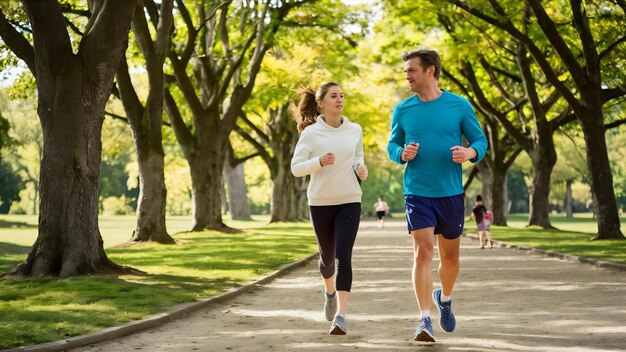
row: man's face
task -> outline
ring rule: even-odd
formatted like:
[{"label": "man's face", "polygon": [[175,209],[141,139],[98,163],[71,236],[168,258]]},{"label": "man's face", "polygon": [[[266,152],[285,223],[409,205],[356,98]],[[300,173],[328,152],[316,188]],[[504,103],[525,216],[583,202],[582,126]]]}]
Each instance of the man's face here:
[{"label": "man's face", "polygon": [[428,68],[424,68],[421,64],[421,59],[418,57],[409,60],[405,62],[405,77],[409,83],[410,90],[414,92],[419,93],[422,89],[430,84],[430,80],[434,79],[434,65]]}]

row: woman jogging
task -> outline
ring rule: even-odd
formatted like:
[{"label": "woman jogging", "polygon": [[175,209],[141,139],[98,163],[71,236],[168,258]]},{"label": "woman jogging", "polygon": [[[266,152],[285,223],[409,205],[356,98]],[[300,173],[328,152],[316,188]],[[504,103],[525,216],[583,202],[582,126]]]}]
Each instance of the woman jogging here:
[{"label": "woman jogging", "polygon": [[343,92],[337,83],[329,82],[322,85],[316,92],[305,87],[298,91],[299,103],[297,107],[293,103],[291,111],[301,135],[295,149],[291,164],[291,170],[295,177],[310,176],[307,194],[311,221],[316,237],[320,256],[319,267],[325,288],[325,299],[324,308],[326,320],[333,321],[329,333],[335,335],[345,335],[347,331],[345,319],[352,280],[351,256],[359,225],[361,208],[361,191],[359,179],[366,180],[368,173],[364,160],[362,128],[357,124],[349,121],[347,117],[341,115],[344,105]]}]

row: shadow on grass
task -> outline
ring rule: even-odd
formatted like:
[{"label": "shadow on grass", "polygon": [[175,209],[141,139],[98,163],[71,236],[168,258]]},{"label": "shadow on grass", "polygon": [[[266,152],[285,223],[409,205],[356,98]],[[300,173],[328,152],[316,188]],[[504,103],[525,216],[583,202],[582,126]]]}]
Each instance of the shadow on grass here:
[{"label": "shadow on grass", "polygon": [[[9,340],[0,343],[0,349],[8,347],[47,342],[78,335],[141,318],[145,316],[168,308],[177,303],[192,301],[197,299],[198,286],[203,286],[206,292],[207,286],[216,286],[210,290],[224,290],[233,285],[222,280],[200,280],[199,278],[161,275],[147,275],[143,278],[133,277],[146,282],[133,282],[131,278],[92,277],[86,276],[63,280],[48,278],[8,280],[0,280],[0,335],[5,335]],[[188,290],[180,288],[193,288]]]},{"label": "shadow on grass", "polygon": [[[294,255],[305,255],[311,253],[311,238],[304,237],[296,238],[289,233],[293,230],[281,227],[280,231],[273,230],[273,235],[269,237],[264,236],[263,232],[256,228],[253,234],[249,233],[204,235],[200,236],[195,233],[186,232],[177,234],[175,238],[183,243],[179,246],[185,247],[180,253],[174,254],[171,247],[163,246],[137,251],[137,248],[111,248],[107,252],[113,260],[119,264],[135,267],[142,269],[153,266],[161,266],[191,270],[231,271],[250,270],[257,274],[264,273],[294,259]],[[277,243],[282,243],[278,247]]]},{"label": "shadow on grass", "polygon": [[18,264],[25,260],[27,256],[31,249],[31,246],[22,246],[10,243],[0,242],[0,277],[9,271]]},{"label": "shadow on grass", "polygon": [[0,220],[0,228],[36,228],[39,226],[36,224],[30,224],[23,222]]},{"label": "shadow on grass", "polygon": [[10,243],[2,242],[0,242],[0,256],[20,254],[28,254],[31,248],[30,246],[22,246]]}]

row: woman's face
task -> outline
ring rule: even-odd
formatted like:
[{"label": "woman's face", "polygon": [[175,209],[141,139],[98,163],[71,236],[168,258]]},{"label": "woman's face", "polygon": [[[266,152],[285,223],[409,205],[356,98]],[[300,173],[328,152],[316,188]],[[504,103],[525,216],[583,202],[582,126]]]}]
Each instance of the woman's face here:
[{"label": "woman's face", "polygon": [[341,88],[338,86],[331,86],[328,90],[326,94],[323,98],[319,103],[320,109],[323,114],[334,115],[339,114],[342,112],[344,105],[344,97]]}]

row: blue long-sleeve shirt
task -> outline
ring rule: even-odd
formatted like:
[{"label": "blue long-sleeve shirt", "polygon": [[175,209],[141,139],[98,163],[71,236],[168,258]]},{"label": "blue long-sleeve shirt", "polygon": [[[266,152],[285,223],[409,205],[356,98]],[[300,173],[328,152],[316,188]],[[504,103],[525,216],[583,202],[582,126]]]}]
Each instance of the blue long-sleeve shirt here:
[{"label": "blue long-sleeve shirt", "polygon": [[420,143],[416,158],[406,163],[404,179],[404,194],[421,196],[434,198],[458,195],[463,193],[462,179],[462,166],[452,160],[452,146],[462,146],[462,135],[464,135],[471,147],[476,150],[478,156],[470,161],[474,163],[479,162],[485,155],[488,145],[487,140],[477,120],[471,104],[463,97],[444,90],[440,97],[431,101],[420,101],[416,95],[401,102],[394,108],[391,126],[391,133],[387,148],[390,159],[398,164],[405,164],[400,157],[405,146],[412,142]]}]

